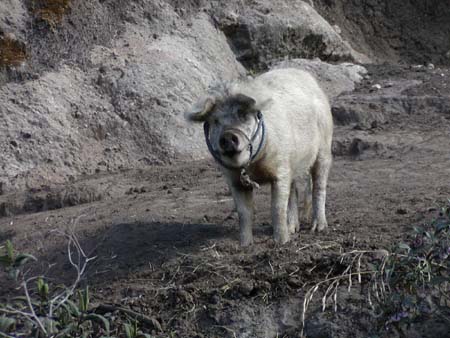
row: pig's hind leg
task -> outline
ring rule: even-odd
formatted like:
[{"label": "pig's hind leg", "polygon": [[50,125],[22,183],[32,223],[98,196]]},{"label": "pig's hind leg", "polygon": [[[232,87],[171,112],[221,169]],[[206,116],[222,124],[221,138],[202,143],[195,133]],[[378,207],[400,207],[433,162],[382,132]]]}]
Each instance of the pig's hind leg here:
[{"label": "pig's hind leg", "polygon": [[305,186],[303,204],[302,215],[301,213],[302,222],[307,223],[305,224],[310,224],[312,217],[312,184],[313,186],[311,174],[308,174],[305,181]]},{"label": "pig's hind leg", "polygon": [[299,225],[298,202],[298,190],[296,185],[296,181],[294,180],[291,185],[290,193],[289,197],[287,215],[287,221],[289,233],[293,234],[294,233],[299,231]]},{"label": "pig's hind leg", "polygon": [[313,183],[313,189],[312,193],[313,197],[313,207],[312,226],[311,231],[321,231],[325,230],[328,226],[325,213],[326,196],[326,192],[327,182],[332,160],[331,153],[332,152],[324,154],[319,154],[317,159],[311,170],[312,179]]}]

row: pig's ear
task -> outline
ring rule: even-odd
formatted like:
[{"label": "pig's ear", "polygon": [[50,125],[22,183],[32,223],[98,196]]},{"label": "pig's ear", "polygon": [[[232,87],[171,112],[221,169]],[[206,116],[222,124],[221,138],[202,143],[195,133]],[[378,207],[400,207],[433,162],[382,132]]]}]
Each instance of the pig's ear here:
[{"label": "pig's ear", "polygon": [[185,117],[188,121],[195,122],[201,122],[205,121],[205,120],[210,112],[211,112],[215,105],[216,99],[210,95],[199,100],[190,110],[190,111],[185,112]]},{"label": "pig's ear", "polygon": [[243,94],[237,94],[234,96],[234,100],[245,110],[249,110],[253,109],[256,103],[256,101],[252,98]]}]

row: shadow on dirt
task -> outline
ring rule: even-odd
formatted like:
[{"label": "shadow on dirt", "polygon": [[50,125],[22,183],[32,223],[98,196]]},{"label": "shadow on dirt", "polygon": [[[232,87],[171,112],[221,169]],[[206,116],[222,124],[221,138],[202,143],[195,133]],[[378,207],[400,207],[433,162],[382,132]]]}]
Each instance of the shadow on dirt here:
[{"label": "shadow on dirt", "polygon": [[[116,280],[141,271],[157,268],[177,257],[194,254],[208,247],[211,241],[229,239],[238,245],[237,230],[231,227],[214,224],[196,224],[147,222],[138,222],[136,223],[122,223],[113,225],[107,229],[92,236],[80,235],[79,241],[81,246],[89,257],[97,257],[89,264],[86,275],[90,285],[101,284],[107,280]],[[62,282],[70,282],[74,276],[74,270],[67,258],[67,242],[61,241],[56,247],[45,251],[51,254],[40,257],[38,261],[45,262],[54,266],[50,274]]]},{"label": "shadow on dirt", "polygon": [[15,233],[14,231],[8,230],[6,231],[0,231],[0,243],[2,243],[8,240],[10,240],[14,237]]}]

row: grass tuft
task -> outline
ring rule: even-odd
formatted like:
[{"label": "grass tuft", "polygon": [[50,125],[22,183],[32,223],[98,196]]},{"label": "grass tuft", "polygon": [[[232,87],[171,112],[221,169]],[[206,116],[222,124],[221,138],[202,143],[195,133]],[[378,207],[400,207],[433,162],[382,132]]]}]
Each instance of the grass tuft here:
[{"label": "grass tuft", "polygon": [[349,293],[354,285],[358,285],[365,290],[367,303],[378,315],[378,332],[394,329],[401,336],[407,337],[407,331],[411,324],[431,318],[438,318],[450,324],[450,198],[447,204],[440,209],[439,216],[430,223],[419,227],[415,227],[413,232],[401,243],[393,247],[391,252],[383,249],[375,250],[357,250],[341,253],[341,259],[334,265],[325,278],[309,286],[304,298],[302,313],[302,338],[306,320],[306,314],[311,302],[315,298],[321,300],[323,312],[331,305],[334,311],[338,311],[340,289],[346,289]]}]

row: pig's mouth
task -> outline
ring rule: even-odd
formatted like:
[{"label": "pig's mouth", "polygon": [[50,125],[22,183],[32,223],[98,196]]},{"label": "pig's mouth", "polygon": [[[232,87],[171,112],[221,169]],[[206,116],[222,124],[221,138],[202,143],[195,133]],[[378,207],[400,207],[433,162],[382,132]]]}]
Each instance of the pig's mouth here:
[{"label": "pig's mouth", "polygon": [[241,151],[235,151],[231,150],[229,151],[222,151],[221,154],[222,155],[225,157],[227,157],[231,159],[232,158],[236,156],[241,153],[243,152]]},{"label": "pig's mouth", "polygon": [[[258,123],[256,130],[250,137],[240,130],[230,129],[225,131],[222,135],[219,141],[219,149],[214,149],[210,142],[209,133],[209,123],[205,121],[204,126],[205,139],[209,150],[213,157],[219,164],[228,169],[242,169],[248,167],[255,159],[261,151],[265,143],[266,135],[265,126],[262,113],[258,111],[257,118]],[[257,141],[259,137],[259,143]]]},{"label": "pig's mouth", "polygon": [[224,131],[219,140],[219,150],[220,154],[226,157],[232,158],[242,153],[245,148],[251,143],[251,139],[241,130],[237,128],[229,128]]}]

